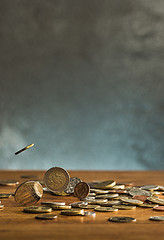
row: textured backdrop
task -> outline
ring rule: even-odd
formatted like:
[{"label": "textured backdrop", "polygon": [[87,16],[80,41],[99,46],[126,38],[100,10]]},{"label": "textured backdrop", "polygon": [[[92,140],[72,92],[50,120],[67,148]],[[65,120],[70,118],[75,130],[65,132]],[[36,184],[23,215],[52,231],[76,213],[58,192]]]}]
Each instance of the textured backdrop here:
[{"label": "textured backdrop", "polygon": [[[68,169],[164,169],[164,53],[164,0],[158,0],[115,0],[101,0],[68,0],[6,0],[0,2],[0,153],[0,169],[47,169],[54,166],[59,166]],[[14,154],[17,150],[33,142],[34,147],[16,156]]]}]

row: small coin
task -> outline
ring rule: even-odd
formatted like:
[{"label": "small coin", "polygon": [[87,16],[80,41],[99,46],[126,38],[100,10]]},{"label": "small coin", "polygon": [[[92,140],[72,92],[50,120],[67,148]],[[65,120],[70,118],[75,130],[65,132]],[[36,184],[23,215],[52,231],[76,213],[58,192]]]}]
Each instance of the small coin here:
[{"label": "small coin", "polygon": [[50,191],[55,192],[60,192],[65,190],[69,184],[70,178],[68,172],[62,168],[58,167],[52,167],[54,168],[50,168],[45,174],[44,177],[44,181],[46,186]]},{"label": "small coin", "polygon": [[123,194],[127,194],[128,193],[127,190],[117,189],[110,189],[112,190],[108,190],[110,194],[111,193]]},{"label": "small coin", "polygon": [[16,155],[32,147],[33,146],[35,145],[33,143],[29,145],[20,150],[15,153],[15,155]]},{"label": "small coin", "polygon": [[121,190],[125,188],[125,185],[123,184],[116,184],[116,185],[112,187],[112,189],[119,190]]},{"label": "small coin", "polygon": [[158,186],[158,190],[160,191],[164,191],[164,186]]},{"label": "small coin", "polygon": [[74,195],[80,199],[82,199],[86,198],[89,193],[90,189],[89,185],[85,182],[81,182],[77,184],[74,189]]},{"label": "small coin", "polygon": [[64,210],[71,209],[71,206],[69,205],[62,205],[64,206],[60,205],[55,205],[51,207],[53,208],[51,209],[56,210]]},{"label": "small coin", "polygon": [[145,202],[146,201],[148,197],[144,195],[136,195],[132,197],[132,199],[139,200]]},{"label": "small coin", "polygon": [[74,216],[83,216],[84,214],[84,210],[82,209],[69,209],[67,210],[63,210],[61,211],[61,215]]},{"label": "small coin", "polygon": [[80,200],[84,201],[88,201],[88,202],[96,199],[94,198],[96,197],[87,197],[83,199]]},{"label": "small coin", "polygon": [[76,185],[80,182],[82,182],[81,179],[80,179],[76,177],[71,177],[70,180],[69,184],[65,190],[63,191],[66,192],[68,194],[73,194],[74,193],[74,189]]},{"label": "small coin", "polygon": [[114,205],[111,207],[121,210],[132,210],[136,209],[136,206],[132,206],[122,205]]},{"label": "small coin", "polygon": [[96,213],[91,211],[84,211],[84,216],[90,216],[95,217],[96,215]]},{"label": "small coin", "polygon": [[108,221],[117,222],[123,223],[127,223],[136,221],[136,219],[134,218],[129,217],[125,217],[121,216],[123,217],[112,217],[108,219]]},{"label": "small coin", "polygon": [[121,198],[121,201],[125,203],[127,203],[131,205],[141,205],[144,203],[142,201],[133,199],[127,199]]},{"label": "small coin", "polygon": [[19,205],[24,206],[30,205],[34,204],[39,201],[43,194],[43,189],[40,183],[36,181],[27,181],[29,182],[25,182],[18,186],[18,188],[16,189],[14,197],[15,197],[15,200]]},{"label": "small coin", "polygon": [[78,206],[82,209],[94,209],[99,206],[97,205],[89,205],[91,204],[85,205],[82,204]]},{"label": "small coin", "polygon": [[154,205],[153,210],[160,211],[164,211],[164,206],[155,206]]},{"label": "small coin", "polygon": [[103,198],[110,199],[117,198],[119,195],[115,193],[116,194],[108,194],[98,195],[94,198],[99,199]]},{"label": "small coin", "polygon": [[96,195],[96,193],[91,193],[91,191],[88,195],[88,197],[95,197]]},{"label": "small coin", "polygon": [[115,200],[111,201],[113,200],[109,201],[105,203],[101,203],[100,205],[104,207],[109,207],[115,205],[121,205],[121,201],[117,200]]},{"label": "small coin", "polygon": [[41,202],[42,205],[45,205],[51,207],[58,205],[56,206],[64,206],[65,204],[65,202]]},{"label": "small coin", "polygon": [[101,181],[94,183],[92,183],[91,187],[92,185],[92,188],[104,189],[103,190],[109,189],[117,184],[116,183],[114,180],[108,180],[106,181]]},{"label": "small coin", "polygon": [[88,203],[83,201],[79,202],[75,202],[70,204],[71,207],[76,208],[80,207],[80,205],[86,205],[84,206],[88,205]]},{"label": "small coin", "polygon": [[13,195],[11,194],[7,194],[3,193],[5,194],[1,193],[0,195],[0,199],[5,198],[9,198]]},{"label": "small coin", "polygon": [[153,203],[160,205],[164,205],[164,199],[162,199],[152,196],[154,197],[148,197],[147,200]]},{"label": "small coin", "polygon": [[101,212],[111,212],[118,211],[118,209],[117,208],[107,207],[97,207],[93,210]]},{"label": "small coin", "polygon": [[15,186],[19,184],[19,182],[15,180],[0,180],[0,186]]},{"label": "small coin", "polygon": [[162,193],[158,191],[152,191],[152,196],[156,195],[160,195]]},{"label": "small coin", "polygon": [[52,211],[52,208],[48,207],[40,206],[32,206],[24,208],[24,212],[29,213],[48,213]]},{"label": "small coin", "polygon": [[110,190],[106,190],[96,189],[91,188],[93,189],[90,189],[91,194],[92,193],[96,193],[96,195],[101,194],[108,194]]},{"label": "small coin", "polygon": [[146,190],[151,191],[158,190],[158,186],[154,185],[143,185],[145,186],[141,186],[142,191],[143,190]]},{"label": "small coin", "polygon": [[86,201],[90,204],[100,204],[108,202],[108,200],[106,199],[94,199],[96,200],[88,201]]},{"label": "small coin", "polygon": [[142,205],[138,205],[139,207],[148,208],[152,208],[159,205],[156,204],[144,203]]},{"label": "small coin", "polygon": [[129,194],[132,196],[139,195],[152,196],[152,193],[149,191],[143,190],[139,188],[134,187],[130,189]]},{"label": "small coin", "polygon": [[0,203],[0,209],[1,211],[4,207],[4,205]]},{"label": "small coin", "polygon": [[22,175],[19,177],[27,179],[37,179],[39,177],[35,175]]},{"label": "small coin", "polygon": [[36,219],[45,220],[52,220],[57,218],[57,215],[51,214],[40,214],[35,216]]},{"label": "small coin", "polygon": [[164,221],[164,216],[151,216],[149,219],[149,220],[158,221]]}]

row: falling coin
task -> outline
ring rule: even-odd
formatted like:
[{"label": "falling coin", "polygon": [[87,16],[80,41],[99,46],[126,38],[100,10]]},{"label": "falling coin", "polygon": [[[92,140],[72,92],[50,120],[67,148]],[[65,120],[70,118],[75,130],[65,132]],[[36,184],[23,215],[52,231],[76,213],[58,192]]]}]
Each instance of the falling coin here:
[{"label": "falling coin", "polygon": [[57,215],[51,214],[39,214],[35,216],[36,219],[45,220],[52,220],[57,218]]},{"label": "falling coin", "polygon": [[34,146],[34,144],[31,144],[27,146],[20,150],[15,153],[15,155],[16,155]]},{"label": "falling coin", "polygon": [[112,217],[107,220],[109,221],[123,223],[127,223],[136,221],[136,219],[135,218],[127,217]]},{"label": "falling coin", "polygon": [[48,207],[38,206],[32,206],[24,208],[24,212],[29,213],[48,213],[52,211],[52,208]]},{"label": "falling coin", "polygon": [[74,189],[74,195],[80,199],[82,199],[86,198],[89,193],[90,189],[89,185],[85,182],[81,182],[77,184]]}]

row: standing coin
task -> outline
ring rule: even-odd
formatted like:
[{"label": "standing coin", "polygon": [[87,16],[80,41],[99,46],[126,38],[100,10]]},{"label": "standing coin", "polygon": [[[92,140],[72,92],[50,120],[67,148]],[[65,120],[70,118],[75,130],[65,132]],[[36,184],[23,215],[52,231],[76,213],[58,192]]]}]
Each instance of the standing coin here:
[{"label": "standing coin", "polygon": [[66,189],[69,183],[70,179],[68,172],[62,168],[58,167],[53,167],[46,172],[44,176],[44,181],[46,186],[50,191],[55,192],[60,192]]},{"label": "standing coin", "polygon": [[52,220],[57,218],[57,215],[51,214],[39,214],[35,216],[36,219],[45,220]]},{"label": "standing coin", "polygon": [[40,183],[36,181],[28,181],[23,183],[16,189],[14,197],[15,197],[15,200],[19,205],[24,206],[30,205],[34,204],[39,201],[43,194],[43,189]]},{"label": "standing coin", "polygon": [[149,219],[149,220],[158,221],[164,221],[164,216],[151,216]]},{"label": "standing coin", "polygon": [[74,195],[80,199],[84,199],[89,193],[90,189],[89,185],[85,182],[81,182],[77,184],[74,189]]},{"label": "standing coin", "polygon": [[69,184],[65,190],[63,191],[66,192],[68,194],[73,194],[74,193],[74,189],[77,184],[83,181],[80,181],[82,180],[76,177],[72,177],[71,179],[70,177],[70,181]]},{"label": "standing coin", "polygon": [[112,217],[107,220],[109,221],[123,223],[127,223],[136,221],[136,219],[135,218],[127,217]]}]

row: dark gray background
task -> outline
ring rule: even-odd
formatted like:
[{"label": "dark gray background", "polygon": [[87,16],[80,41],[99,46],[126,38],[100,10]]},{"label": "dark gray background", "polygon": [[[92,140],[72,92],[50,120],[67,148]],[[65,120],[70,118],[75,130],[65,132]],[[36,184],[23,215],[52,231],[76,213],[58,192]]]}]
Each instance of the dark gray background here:
[{"label": "dark gray background", "polygon": [[[1,0],[0,5],[0,169],[47,169],[54,166],[59,166],[68,169],[164,169],[164,149],[163,145],[164,139],[164,100],[163,96],[164,84],[164,0],[109,0],[105,1],[83,0],[13,0]],[[16,156],[14,154],[17,150],[33,142],[36,143],[34,147]]]}]

